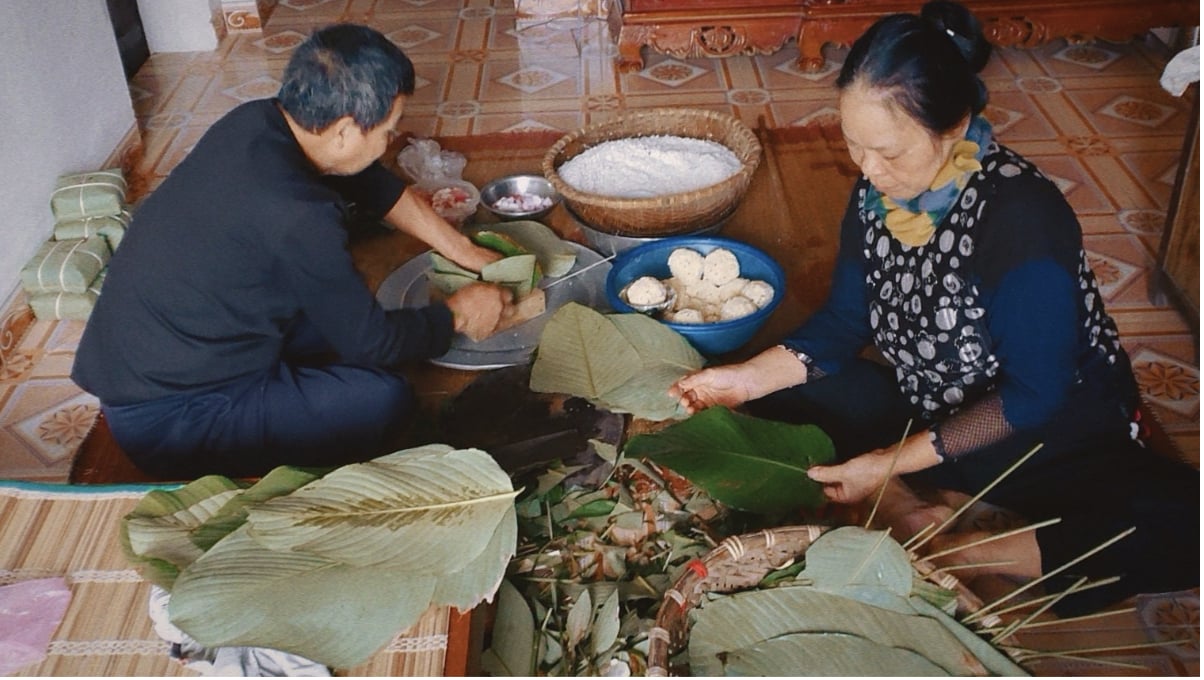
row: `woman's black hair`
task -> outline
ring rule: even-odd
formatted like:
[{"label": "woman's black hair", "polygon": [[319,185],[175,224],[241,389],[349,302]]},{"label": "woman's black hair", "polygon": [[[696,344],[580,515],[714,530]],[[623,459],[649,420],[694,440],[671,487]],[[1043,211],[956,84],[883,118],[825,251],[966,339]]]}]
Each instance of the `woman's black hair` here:
[{"label": "woman's black hair", "polygon": [[414,65],[401,49],[376,30],[356,24],[338,24],[318,30],[295,50],[286,67],[278,98],[285,111],[305,129],[311,132],[320,132],[340,118],[350,115],[362,130],[370,130],[386,120],[397,97],[412,94],[415,84]]},{"label": "woman's black hair", "polygon": [[925,4],[919,14],[893,14],[876,21],[852,46],[835,83],[842,90],[856,82],[890,93],[896,103],[914,119],[930,131],[939,134],[954,129],[966,116],[980,113],[987,104],[987,89],[977,74],[984,68],[991,54],[991,48],[976,17],[962,5],[945,0],[934,0]]}]

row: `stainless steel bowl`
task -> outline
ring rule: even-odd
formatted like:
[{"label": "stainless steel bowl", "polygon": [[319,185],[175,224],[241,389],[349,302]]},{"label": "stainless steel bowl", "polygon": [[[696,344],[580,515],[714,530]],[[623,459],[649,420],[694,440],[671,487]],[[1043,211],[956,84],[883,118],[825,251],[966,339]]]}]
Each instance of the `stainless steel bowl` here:
[{"label": "stainless steel bowl", "polygon": [[[587,224],[566,205],[566,209],[582,232],[588,245],[594,250],[604,256],[615,255],[626,251],[643,244],[660,240],[667,237],[651,237],[629,236],[604,232]],[[721,222],[683,235],[701,236],[718,234],[725,222]]]},{"label": "stainless steel bowl", "polygon": [[[539,175],[519,174],[502,177],[489,182],[480,190],[480,203],[488,210],[503,219],[522,219],[531,220],[546,216],[562,199],[547,179]],[[532,196],[550,200],[550,204],[543,208],[527,211],[514,211],[501,209],[494,206],[498,201],[509,196]]]}]

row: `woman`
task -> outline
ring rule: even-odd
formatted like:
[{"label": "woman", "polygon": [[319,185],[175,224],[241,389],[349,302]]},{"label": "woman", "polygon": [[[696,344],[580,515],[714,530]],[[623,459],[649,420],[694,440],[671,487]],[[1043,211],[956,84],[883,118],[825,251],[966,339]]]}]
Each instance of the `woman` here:
[{"label": "woman", "polygon": [[[1087,262],[1077,218],[1055,185],[1023,158],[997,142],[983,113],[988,95],[978,75],[991,53],[978,21],[963,6],[950,2],[927,2],[919,15],[897,14],[878,20],[851,48],[837,81],[842,128],[852,158],[862,172],[847,206],[830,297],[822,308],[780,344],[740,364],[708,368],[680,380],[671,390],[691,413],[715,405],[740,406],[759,416],[820,425],[834,440],[841,463],[811,468],[810,475],[835,503],[873,502],[884,487],[877,516],[902,539],[948,518],[953,509],[920,500],[912,486],[976,494],[1038,445],[1037,451],[983,498],[1036,522],[1059,517],[1061,522],[964,550],[947,559],[969,564],[1006,563],[956,572],[963,577],[989,572],[1031,579],[1055,570],[1133,526],[1137,531],[1060,573],[1055,588],[1084,575],[1096,580],[1119,575],[1120,581],[1062,600],[1062,613],[1092,609],[1138,591],[1186,588],[1199,584],[1199,472],[1155,457],[1133,439],[1138,394],[1128,361]],[[930,544],[947,548],[983,537],[945,533]],[[885,362],[860,358],[872,346]]]}]

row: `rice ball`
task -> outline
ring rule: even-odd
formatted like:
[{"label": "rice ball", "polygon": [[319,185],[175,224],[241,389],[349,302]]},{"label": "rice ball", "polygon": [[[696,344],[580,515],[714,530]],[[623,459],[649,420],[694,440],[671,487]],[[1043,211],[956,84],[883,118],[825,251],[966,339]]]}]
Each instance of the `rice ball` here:
[{"label": "rice ball", "polygon": [[669,320],[676,323],[691,324],[699,324],[704,323],[703,313],[698,309],[690,307],[686,307],[672,312],[669,316]]},{"label": "rice ball", "polygon": [[642,306],[663,304],[667,298],[667,291],[665,285],[655,277],[649,276],[642,276],[633,281],[625,290],[625,296],[628,303],[633,305]]},{"label": "rice ball", "polygon": [[759,308],[763,308],[772,301],[775,292],[773,287],[769,283],[759,280],[753,280],[747,282],[741,290],[740,295],[750,300]]},{"label": "rice ball", "polygon": [[721,286],[739,277],[740,273],[740,266],[735,254],[725,248],[717,248],[705,256],[703,266],[703,279],[717,286]]},{"label": "rice ball", "polygon": [[757,305],[751,300],[741,295],[730,298],[724,302],[721,308],[719,318],[723,321],[737,319],[752,314],[758,310]]},{"label": "rice ball", "polygon": [[699,280],[703,277],[704,265],[704,258],[701,253],[689,248],[676,248],[669,254],[668,265],[672,276],[686,283]]}]

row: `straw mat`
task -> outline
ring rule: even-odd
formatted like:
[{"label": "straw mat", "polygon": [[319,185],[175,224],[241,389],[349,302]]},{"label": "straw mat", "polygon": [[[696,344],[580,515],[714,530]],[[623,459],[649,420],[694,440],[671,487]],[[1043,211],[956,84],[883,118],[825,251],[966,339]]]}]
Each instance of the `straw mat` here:
[{"label": "straw mat", "polygon": [[[149,583],[141,579],[124,558],[118,540],[119,521],[151,487],[139,485],[106,485],[87,487],[5,482],[0,483],[0,517],[5,518],[0,536],[0,585],[22,581],[60,576],[66,579],[73,594],[67,612],[52,638],[43,661],[21,668],[17,676],[194,676],[199,674],[169,657],[169,645],[155,633],[148,611]],[[415,625],[400,634],[364,664],[339,672],[354,676],[442,676],[448,640],[449,611],[447,607],[429,609]]]}]

